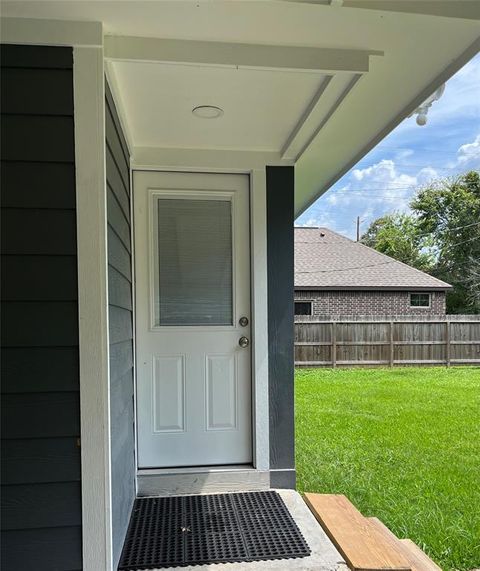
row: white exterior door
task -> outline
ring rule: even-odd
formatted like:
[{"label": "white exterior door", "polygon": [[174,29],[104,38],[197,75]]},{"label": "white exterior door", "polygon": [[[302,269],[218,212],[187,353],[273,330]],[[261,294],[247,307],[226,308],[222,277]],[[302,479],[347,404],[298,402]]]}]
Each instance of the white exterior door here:
[{"label": "white exterior door", "polygon": [[251,400],[249,188],[249,178],[245,175],[204,174],[142,171],[134,174],[134,203],[136,290],[137,388],[138,466],[144,468],[246,464],[252,462],[252,423]]}]

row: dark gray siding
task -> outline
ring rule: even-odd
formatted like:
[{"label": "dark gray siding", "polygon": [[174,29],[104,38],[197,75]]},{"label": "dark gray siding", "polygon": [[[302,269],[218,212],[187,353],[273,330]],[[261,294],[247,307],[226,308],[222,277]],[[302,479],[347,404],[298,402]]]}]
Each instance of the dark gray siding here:
[{"label": "dark gray siding", "polygon": [[70,570],[81,569],[81,497],[78,329],[73,95],[72,48],[3,45],[1,49],[1,126],[2,276],[1,285],[2,303],[1,354],[2,400],[2,569],[15,571]]},{"label": "dark gray siding", "polygon": [[107,84],[106,99],[106,146],[107,186],[109,309],[110,329],[110,383],[111,419],[112,488],[113,551],[115,565],[119,559],[135,495],[134,425],[133,386],[133,331],[132,308],[132,276],[129,155],[111,93]]},{"label": "dark gray siding", "polygon": [[266,175],[267,183],[267,246],[268,268],[268,325],[269,347],[269,396],[270,418],[270,462],[272,487],[295,487],[294,428],[294,347],[293,343],[294,315],[293,309],[294,287],[294,167],[267,167]]}]

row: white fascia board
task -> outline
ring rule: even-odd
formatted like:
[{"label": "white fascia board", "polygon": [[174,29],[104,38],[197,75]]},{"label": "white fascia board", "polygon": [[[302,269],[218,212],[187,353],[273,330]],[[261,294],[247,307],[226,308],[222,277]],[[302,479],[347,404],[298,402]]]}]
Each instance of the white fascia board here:
[{"label": "white fascia board", "polygon": [[54,46],[99,47],[103,47],[103,26],[101,22],[86,22],[40,19],[16,18],[1,18],[1,31],[2,43],[13,44],[48,45]]},{"label": "white fascia board", "polygon": [[171,168],[175,170],[182,169],[203,171],[208,170],[224,170],[230,172],[249,172],[254,169],[261,169],[267,165],[274,166],[280,165],[289,166],[294,163],[290,160],[282,158],[279,152],[260,151],[208,149],[143,147],[134,147],[131,164],[133,169],[142,170],[148,170],[158,168]]},{"label": "white fascia board", "polygon": [[202,65],[218,65],[255,68],[306,71],[347,72],[362,73],[369,72],[369,55],[382,55],[382,52],[362,50],[263,45],[151,38],[120,36],[105,36],[105,57],[111,60],[174,63],[184,63]]},{"label": "white fascia board", "polygon": [[[342,165],[333,177],[320,187],[309,193],[301,203],[296,205],[295,214],[295,219],[299,216],[343,176],[407,117],[424,101],[437,89],[449,79],[480,51],[480,36],[458,57],[449,63],[440,74],[423,89],[416,96],[401,112],[394,115],[384,128],[380,131],[357,153],[346,164]],[[297,176],[302,167],[300,162],[296,167]],[[310,149],[305,149],[304,153],[312,150]],[[314,143],[313,139],[310,144]]]}]

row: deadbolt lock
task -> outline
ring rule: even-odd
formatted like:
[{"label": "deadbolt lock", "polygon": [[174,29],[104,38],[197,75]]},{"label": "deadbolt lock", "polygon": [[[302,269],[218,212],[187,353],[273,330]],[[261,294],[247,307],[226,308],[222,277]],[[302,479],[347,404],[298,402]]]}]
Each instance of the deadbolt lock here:
[{"label": "deadbolt lock", "polygon": [[247,317],[244,316],[240,318],[239,321],[240,326],[245,327],[249,324],[249,321]]}]

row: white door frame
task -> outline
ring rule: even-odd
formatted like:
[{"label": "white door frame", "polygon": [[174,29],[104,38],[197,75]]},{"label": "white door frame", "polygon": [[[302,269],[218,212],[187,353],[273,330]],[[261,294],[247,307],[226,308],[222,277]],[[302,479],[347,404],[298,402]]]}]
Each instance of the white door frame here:
[{"label": "white door frame", "polygon": [[[237,174],[245,174],[249,176],[250,204],[250,244],[251,294],[252,380],[252,409],[253,469],[264,472],[269,470],[269,413],[268,390],[268,352],[267,267],[266,218],[266,177],[264,168],[258,169],[204,168],[200,166],[181,167],[177,166],[173,168],[153,165],[140,165],[132,164],[132,172],[137,171],[208,173]],[[172,473],[172,469],[158,469],[153,472],[160,474],[164,472]],[[135,440],[138,449],[137,421],[134,426],[136,431]],[[135,189],[133,185],[132,190],[132,210],[135,197]],[[205,471],[215,471],[215,467],[205,468]],[[135,268],[135,247],[133,253],[133,265]],[[135,373],[135,401],[137,387]],[[134,307],[137,303],[135,296]]]}]

